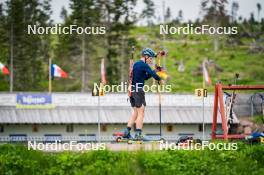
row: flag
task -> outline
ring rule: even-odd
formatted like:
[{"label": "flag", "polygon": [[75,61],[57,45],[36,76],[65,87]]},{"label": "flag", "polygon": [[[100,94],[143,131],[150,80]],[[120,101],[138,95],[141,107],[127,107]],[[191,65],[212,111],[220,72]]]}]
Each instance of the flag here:
[{"label": "flag", "polygon": [[52,80],[54,77],[58,77],[67,78],[68,76],[69,75],[58,66],[55,64],[51,64],[51,74]]},{"label": "flag", "polygon": [[102,59],[101,62],[101,82],[104,86],[106,83],[106,75],[105,68],[104,59]]},{"label": "flag", "polygon": [[209,85],[211,85],[211,81],[208,71],[206,67],[206,61],[203,61],[203,63],[202,67],[203,71],[204,81]]},{"label": "flag", "polygon": [[0,61],[0,73],[6,75],[10,74],[9,73],[9,71],[6,66],[4,66]]}]

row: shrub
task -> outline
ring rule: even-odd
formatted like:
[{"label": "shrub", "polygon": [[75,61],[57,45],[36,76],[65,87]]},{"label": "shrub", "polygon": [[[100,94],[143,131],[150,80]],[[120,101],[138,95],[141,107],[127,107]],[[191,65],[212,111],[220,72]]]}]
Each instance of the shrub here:
[{"label": "shrub", "polygon": [[264,145],[258,145],[250,146],[240,142],[238,151],[212,151],[208,150],[200,151],[186,151],[182,150],[174,151],[153,151],[123,152],[101,151],[94,151],[82,153],[71,152],[55,153],[48,153],[32,150],[28,151],[26,147],[22,145],[14,145],[6,144],[0,146],[0,174],[23,174],[27,175],[34,174],[74,174],[78,175],[95,174],[123,174],[131,175],[142,174],[217,174],[221,175],[228,174],[246,174],[263,174],[264,170],[263,166],[264,162]]}]

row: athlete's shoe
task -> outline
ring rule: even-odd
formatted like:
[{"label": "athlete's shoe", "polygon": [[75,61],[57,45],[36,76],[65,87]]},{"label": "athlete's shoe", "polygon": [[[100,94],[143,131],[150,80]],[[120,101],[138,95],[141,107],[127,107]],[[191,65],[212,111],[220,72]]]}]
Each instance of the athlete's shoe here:
[{"label": "athlete's shoe", "polygon": [[136,133],[135,136],[134,140],[142,141],[145,140],[144,136],[142,134],[138,133]]},{"label": "athlete's shoe", "polygon": [[123,138],[127,138],[128,139],[132,138],[132,137],[129,130],[126,128],[124,131],[124,133]]}]

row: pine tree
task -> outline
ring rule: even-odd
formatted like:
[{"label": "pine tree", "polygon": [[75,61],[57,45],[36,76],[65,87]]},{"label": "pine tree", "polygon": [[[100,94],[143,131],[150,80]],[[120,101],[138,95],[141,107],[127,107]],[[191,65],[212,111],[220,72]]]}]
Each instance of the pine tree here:
[{"label": "pine tree", "polygon": [[181,21],[182,23],[183,17],[183,12],[184,11],[180,10],[178,12],[178,17],[177,18],[180,24]]},{"label": "pine tree", "polygon": [[[125,80],[127,67],[127,63],[129,52],[130,43],[134,43],[133,39],[128,37],[129,32],[135,21],[135,14],[133,10],[136,0],[131,0],[70,0],[70,7],[72,12],[69,16],[64,8],[62,11],[62,16],[64,21],[62,26],[68,26],[72,24],[85,27],[92,26],[102,26],[106,27],[106,34],[102,35],[79,35],[75,33],[70,35],[66,35],[62,34],[58,36],[58,43],[56,46],[56,58],[60,58],[60,60],[56,59],[67,68],[67,65],[71,65],[71,70],[75,70],[71,74],[72,79],[66,80],[60,80],[68,83],[62,90],[78,90],[85,91],[92,88],[94,82],[98,82],[99,78],[99,69],[100,65],[98,60],[102,58],[106,58],[105,64],[106,64],[107,79],[110,84],[118,83]],[[58,84],[53,84],[56,88],[60,88]]]},{"label": "pine tree", "polygon": [[9,63],[11,60],[11,50],[13,55],[13,68],[14,76],[13,82],[14,86],[14,90],[19,91],[23,91],[40,90],[41,86],[40,84],[43,76],[45,76],[45,73],[43,69],[43,62],[44,58],[43,56],[48,51],[44,49],[43,44],[48,36],[43,36],[36,34],[37,35],[27,33],[27,29],[28,25],[48,26],[51,12],[50,7],[50,0],[46,0],[42,2],[35,0],[10,0],[6,2],[6,6],[7,22],[5,26],[6,30],[9,31],[9,36],[10,40],[9,45],[9,49],[14,48],[9,51]]},{"label": "pine tree", "polygon": [[[9,34],[6,28],[7,17],[4,12],[5,12],[5,7],[3,3],[0,3],[0,38],[0,62],[8,65],[9,48],[8,45],[9,38],[8,34]],[[0,75],[0,89],[1,91],[6,90],[4,91],[8,90],[8,85],[9,83],[8,76],[6,76]]]},{"label": "pine tree", "polygon": [[[58,62],[63,64],[66,68],[70,66],[72,71],[70,79],[66,80],[59,80],[67,83],[69,85],[59,88],[59,90],[68,90],[81,91],[83,92],[89,89],[88,85],[94,83],[92,82],[93,68],[93,63],[96,56],[96,51],[97,47],[100,43],[102,36],[98,35],[80,34],[74,33],[69,35],[67,34],[62,34],[58,36],[58,43],[56,47],[56,57]],[[69,26],[73,24],[83,28],[88,27],[93,27],[100,26],[99,23],[101,17],[100,14],[100,7],[96,1],[92,0],[70,0],[70,7],[72,12],[69,16],[63,7],[61,14],[63,18],[63,23],[62,27]],[[59,81],[57,83],[59,86]]]},{"label": "pine tree", "polygon": [[[203,23],[204,22],[210,24],[214,27],[222,26],[226,26],[227,23],[228,25],[229,19],[226,9],[225,8],[228,2],[226,1],[228,0],[202,0],[201,6],[204,13]],[[217,34],[214,34],[213,37],[213,41],[214,51],[218,51],[219,49],[219,40]]]},{"label": "pine tree", "polygon": [[7,18],[5,14],[4,16],[4,4],[0,3],[0,22],[1,20],[0,27],[0,50],[1,48],[0,53],[0,62],[5,63],[7,63],[7,59],[9,54],[8,53],[8,41],[9,37],[8,36],[8,32],[5,27],[6,26]]},{"label": "pine tree", "polygon": [[223,25],[228,23],[228,17],[226,9],[227,2],[228,4],[227,0],[202,0],[201,6],[204,13],[204,22],[211,23],[216,23],[219,25]]},{"label": "pine tree", "polygon": [[254,25],[256,21],[254,15],[254,13],[252,12],[250,13],[249,24],[253,26]]},{"label": "pine tree", "polygon": [[168,23],[170,22],[171,16],[171,11],[169,7],[168,7],[166,11],[165,18],[165,22]]},{"label": "pine tree", "polygon": [[239,6],[238,2],[233,2],[232,5],[231,14],[232,22],[231,20],[232,23],[236,21],[237,12],[239,8]]},{"label": "pine tree", "polygon": [[257,3],[256,7],[257,5],[258,17],[258,21],[260,21],[260,12],[262,8],[261,9],[261,5],[262,4],[258,3]]},{"label": "pine tree", "polygon": [[142,12],[141,15],[142,18],[147,20],[148,27],[149,26],[153,24],[153,18],[155,18],[155,5],[153,1],[151,0],[143,0],[143,1],[145,5],[145,7]]},{"label": "pine tree", "polygon": [[124,2],[119,0],[115,0],[111,1],[103,1],[101,6],[105,8],[105,17],[104,22],[107,27],[107,31],[105,43],[106,51],[106,58],[107,58],[106,62],[107,66],[106,70],[108,79],[110,84],[116,84],[121,82],[119,81],[124,81],[124,74],[128,75],[126,70],[128,70],[128,62],[130,54],[130,49],[131,45],[134,45],[135,41],[131,38],[127,37],[129,33],[129,31],[132,27],[135,21],[133,9],[135,6],[135,0],[125,0]]},{"label": "pine tree", "polygon": [[68,13],[64,6],[63,6],[61,10],[60,17],[64,20],[62,21],[66,21],[68,17]]}]

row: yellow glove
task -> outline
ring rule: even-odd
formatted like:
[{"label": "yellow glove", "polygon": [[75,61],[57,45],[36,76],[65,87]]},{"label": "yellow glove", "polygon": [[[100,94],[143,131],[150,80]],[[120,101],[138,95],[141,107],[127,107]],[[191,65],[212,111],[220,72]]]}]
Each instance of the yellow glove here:
[{"label": "yellow glove", "polygon": [[169,77],[167,73],[163,71],[160,71],[156,72],[159,77],[163,80],[167,80]]}]

